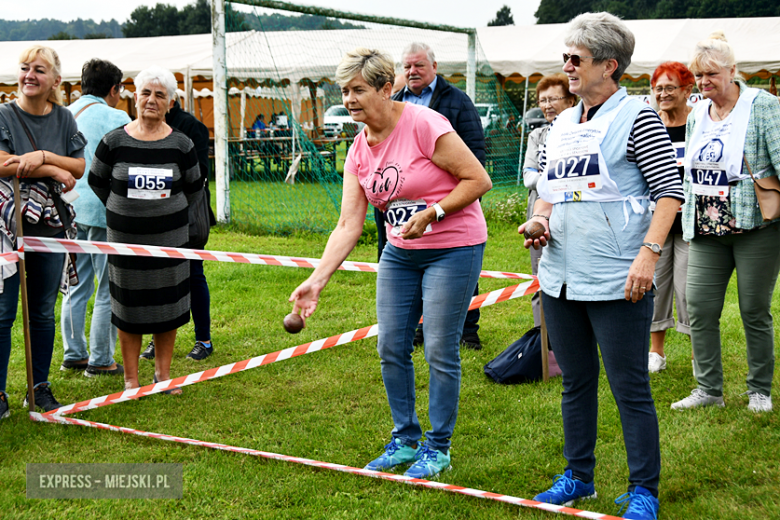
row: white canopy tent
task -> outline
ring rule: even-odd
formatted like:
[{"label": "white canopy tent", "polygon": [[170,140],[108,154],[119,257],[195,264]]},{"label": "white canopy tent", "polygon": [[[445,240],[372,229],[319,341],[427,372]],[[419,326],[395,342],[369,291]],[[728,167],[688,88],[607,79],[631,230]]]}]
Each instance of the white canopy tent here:
[{"label": "white canopy tent", "polygon": [[[766,71],[773,73],[780,71],[780,17],[767,18],[644,20],[625,21],[636,37],[635,52],[626,73],[635,78],[651,74],[660,63],[667,61],[689,62],[697,42],[708,37],[713,31],[722,30],[734,49],[740,71],[749,75],[753,75]],[[478,40],[494,72],[506,77],[514,74],[525,77],[535,74],[551,74],[562,70],[562,54],[566,49],[563,42],[568,24],[552,24],[550,25],[488,27],[477,29]]]}]

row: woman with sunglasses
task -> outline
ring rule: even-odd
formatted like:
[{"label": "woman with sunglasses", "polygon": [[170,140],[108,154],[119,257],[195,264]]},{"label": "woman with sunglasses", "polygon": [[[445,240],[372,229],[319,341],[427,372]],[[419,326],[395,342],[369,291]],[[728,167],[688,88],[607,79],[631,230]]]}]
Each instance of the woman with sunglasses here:
[{"label": "woman with sunglasses", "polygon": [[[666,330],[675,326],[673,297],[676,301],[677,315],[676,331],[690,336],[690,329],[686,297],[686,285],[688,258],[688,242],[683,240],[682,231],[681,210],[676,213],[674,222],[663,246],[664,253],[657,262],[655,272],[656,295],[654,301],[654,310],[651,328],[651,346],[649,354],[648,367],[649,372],[655,373],[666,369],[666,358],[664,350]],[[678,171],[682,180],[684,171],[683,165],[685,148],[685,124],[691,109],[687,102],[695,83],[693,75],[684,64],[677,62],[664,62],[655,70],[651,79],[651,85],[659,110],[659,115],[664,124],[675,149]]]},{"label": "woman with sunglasses", "polygon": [[[525,247],[547,247],[539,266],[539,277],[550,336],[563,377],[562,413],[565,439],[564,456],[568,462],[563,475],[557,475],[551,489],[534,497],[539,502],[569,505],[577,500],[595,497],[594,474],[598,411],[599,350],[620,415],[629,468],[629,491],[615,501],[627,508],[624,518],[653,519],[657,518],[660,466],[659,429],[647,371],[649,332],[653,309],[652,285],[654,269],[675,214],[683,198],[682,185],[674,162],[672,144],[658,115],[650,106],[628,96],[618,82],[631,61],[635,37],[620,19],[608,13],[585,13],[571,21],[565,41],[564,71],[568,77],[570,91],[582,99],[578,105],[561,113],[551,126],[539,163],[543,173],[537,187],[540,199],[535,204],[533,218],[547,229],[542,238],[525,241]],[[656,212],[648,212],[650,199],[656,200]]]},{"label": "woman with sunglasses", "polygon": [[[573,107],[578,98],[570,92],[568,86],[568,79],[565,74],[558,73],[545,76],[537,83],[536,90],[538,105],[543,111],[545,118],[549,124],[564,110]],[[550,126],[546,125],[532,131],[529,135],[523,170],[524,185],[528,190],[527,219],[532,219],[534,205],[539,196],[536,187],[541,174],[539,167],[539,156],[542,151]],[[536,292],[532,298],[532,308],[534,319],[534,326],[539,327],[541,323],[540,301],[540,293]],[[542,250],[530,249],[532,274],[536,275]]]},{"label": "woman with sunglasses", "polygon": [[748,410],[755,412],[772,412],[771,390],[774,371],[774,329],[771,309],[772,297],[780,267],[780,226],[777,221],[764,222],[756,197],[751,173],[757,178],[777,176],[780,169],[780,107],[776,98],[763,90],[747,87],[738,72],[734,52],[721,33],[714,33],[711,37],[698,43],[690,67],[703,98],[688,118],[684,189],[688,202],[684,207],[682,222],[684,238],[690,241],[687,289],[695,375],[698,385],[689,396],[671,405],[677,410],[706,406],[724,406],[720,322],[726,292],[733,272],[737,273],[739,304],[746,341],[748,372],[747,380]]}]

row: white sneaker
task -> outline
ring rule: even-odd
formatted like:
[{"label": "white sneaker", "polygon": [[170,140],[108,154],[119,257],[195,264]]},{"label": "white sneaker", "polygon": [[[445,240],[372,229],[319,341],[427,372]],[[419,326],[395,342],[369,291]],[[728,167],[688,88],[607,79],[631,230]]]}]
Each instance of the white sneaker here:
[{"label": "white sneaker", "polygon": [[767,396],[758,392],[752,391],[747,392],[749,399],[748,410],[755,412],[771,412],[773,408],[772,403],[771,396]]},{"label": "white sneaker", "polygon": [[667,368],[666,357],[660,355],[654,352],[650,352],[648,362],[648,371],[651,373],[656,373]]},{"label": "white sneaker", "polygon": [[723,396],[717,397],[711,396],[699,388],[692,390],[691,395],[671,405],[671,409],[678,410],[715,405],[719,407],[725,407]]}]

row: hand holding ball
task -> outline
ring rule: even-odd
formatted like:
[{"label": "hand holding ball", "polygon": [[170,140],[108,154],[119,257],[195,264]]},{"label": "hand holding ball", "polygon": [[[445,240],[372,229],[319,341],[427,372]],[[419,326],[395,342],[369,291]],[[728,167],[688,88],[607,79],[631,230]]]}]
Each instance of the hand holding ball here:
[{"label": "hand holding ball", "polygon": [[530,240],[535,240],[540,238],[544,235],[545,231],[544,225],[539,222],[535,221],[530,221],[526,223],[524,231],[524,235],[525,239]]},{"label": "hand holding ball", "polygon": [[295,334],[299,333],[304,327],[304,320],[299,314],[295,313],[291,313],[286,315],[283,321],[284,328],[288,333]]}]

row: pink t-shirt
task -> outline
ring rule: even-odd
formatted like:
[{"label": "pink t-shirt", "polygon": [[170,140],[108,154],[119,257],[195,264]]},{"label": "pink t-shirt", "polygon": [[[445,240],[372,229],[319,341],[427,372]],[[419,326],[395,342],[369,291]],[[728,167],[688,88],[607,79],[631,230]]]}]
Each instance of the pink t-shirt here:
[{"label": "pink t-shirt", "polygon": [[368,146],[364,131],[358,134],[347,155],[344,171],[357,176],[370,204],[385,212],[388,239],[394,246],[405,249],[441,249],[477,245],[487,241],[487,228],[480,204],[476,201],[460,211],[449,214],[439,223],[434,220],[421,238],[405,240],[398,235],[401,225],[416,212],[424,210],[447,196],[459,182],[453,175],[437,166],[431,160],[439,136],[455,131],[445,117],[426,107],[406,103],[397,125],[384,141],[374,146]]}]

